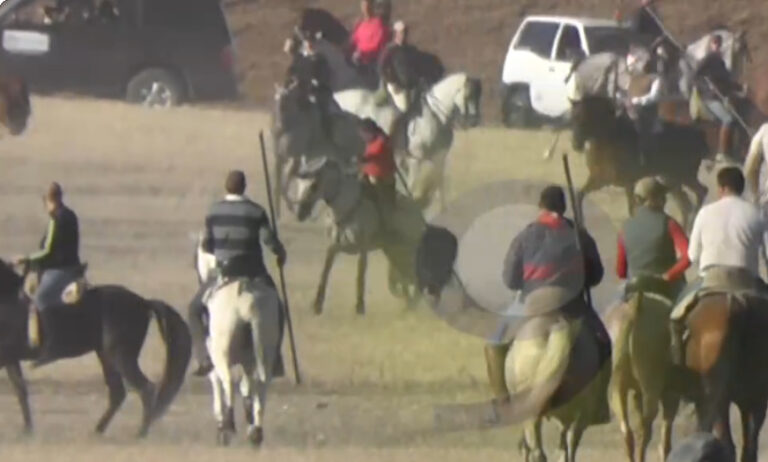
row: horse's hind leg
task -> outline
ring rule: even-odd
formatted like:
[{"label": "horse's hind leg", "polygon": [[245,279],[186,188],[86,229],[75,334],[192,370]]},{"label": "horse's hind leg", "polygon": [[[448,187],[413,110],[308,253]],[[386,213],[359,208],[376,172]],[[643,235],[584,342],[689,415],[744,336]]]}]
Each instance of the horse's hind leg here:
[{"label": "horse's hind leg", "polygon": [[102,369],[103,374],[109,393],[109,399],[108,408],[98,422],[94,432],[99,434],[103,434],[112,419],[124,401],[126,396],[126,390],[120,373],[111,363],[103,352],[97,353]]},{"label": "horse's hind leg", "polygon": [[581,439],[587,426],[583,423],[584,415],[579,415],[568,430],[568,452],[565,458],[566,462],[576,462],[576,453],[579,449],[579,444],[581,443]]},{"label": "horse's hind leg", "polygon": [[766,405],[763,401],[763,403],[752,407],[748,406],[739,406],[742,422],[743,442],[741,462],[757,462],[758,458],[758,447],[760,431],[765,420],[766,414]]},{"label": "horse's hind leg", "polygon": [[640,439],[638,462],[645,462],[647,450],[651,440],[653,423],[658,413],[659,402],[658,401],[658,396],[645,392],[641,397],[639,392],[635,396],[639,402],[638,405],[639,415],[641,416]]},{"label": "horse's hind leg", "polygon": [[26,383],[24,379],[22,370],[20,365],[17,361],[6,366],[6,371],[19,403],[21,409],[24,422],[24,434],[31,434],[33,430],[33,427]]},{"label": "horse's hind leg", "polygon": [[609,386],[609,395],[611,407],[619,420],[620,430],[624,438],[624,444],[627,457],[630,462],[635,462],[635,441],[629,417],[628,404],[628,398],[629,390],[620,371],[614,371]]},{"label": "horse's hind leg", "polygon": [[329,275],[338,252],[337,246],[332,244],[328,247],[324,264],[317,290],[314,305],[314,310],[315,314],[321,314],[323,310],[323,307]]},{"label": "horse's hind leg", "polygon": [[680,401],[679,398],[671,393],[665,393],[662,399],[662,409],[663,417],[660,442],[659,446],[660,454],[660,460],[665,461],[671,451],[672,443],[672,435],[674,420],[678,410]]},{"label": "horse's hind leg", "polygon": [[368,255],[367,250],[361,250],[358,259],[356,282],[357,293],[356,294],[356,313],[360,315],[365,315],[365,289]]},{"label": "horse's hind leg", "polygon": [[542,419],[538,416],[535,421],[525,426],[523,438],[528,449],[528,454],[526,462],[548,462],[544,450],[542,436]]},{"label": "horse's hind leg", "polygon": [[116,368],[128,384],[140,394],[142,405],[142,418],[137,437],[142,438],[147,435],[152,419],[152,411],[154,407],[156,392],[155,386],[144,374],[141,370],[138,363],[138,355],[136,351],[136,354],[123,354],[114,359],[114,363]]}]

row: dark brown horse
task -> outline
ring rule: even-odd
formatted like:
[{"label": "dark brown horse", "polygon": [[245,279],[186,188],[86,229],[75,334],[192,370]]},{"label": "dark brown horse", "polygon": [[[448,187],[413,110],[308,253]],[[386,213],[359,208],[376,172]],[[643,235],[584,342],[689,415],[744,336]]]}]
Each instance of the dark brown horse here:
[{"label": "dark brown horse", "polygon": [[[678,202],[687,224],[702,204],[708,189],[698,181],[699,168],[709,149],[702,131],[695,128],[666,123],[661,133],[655,136],[655,149],[647,157],[645,163],[641,163],[639,152],[639,135],[632,120],[624,113],[619,113],[610,99],[599,96],[587,96],[572,103],[572,145],[578,151],[586,151],[586,159],[589,175],[579,194],[580,201],[589,193],[611,185],[623,188],[626,194],[630,215],[634,208],[633,188],[637,180],[646,176],[661,176]],[[696,197],[696,204],[692,204],[683,187],[687,187]]]},{"label": "dark brown horse", "polygon": [[765,418],[768,401],[768,338],[765,334],[768,329],[768,311],[765,306],[765,301],[750,297],[736,297],[725,294],[712,294],[702,298],[686,320],[690,334],[686,347],[686,366],[701,377],[701,391],[696,402],[700,430],[713,433],[735,453],[730,431],[729,412],[731,403],[736,404],[740,411],[743,431],[742,462],[756,462],[758,458],[758,444],[759,434]]},{"label": "dark brown horse", "polygon": [[[143,407],[143,415],[138,437],[147,435],[150,424],[165,412],[182,385],[191,353],[191,338],[185,322],[171,307],[160,301],[147,300],[120,286],[97,286],[86,291],[76,306],[49,307],[52,324],[56,326],[56,341],[53,345],[57,358],[74,358],[94,351],[100,362],[109,393],[109,405],[96,427],[96,433],[103,433],[126,397],[125,382],[140,393]],[[28,344],[28,304],[22,294],[23,278],[0,260],[0,368],[5,367],[22,409],[25,432],[32,432],[32,422],[25,382],[20,365],[20,361],[36,359]],[[167,350],[162,380],[157,386],[147,379],[139,367],[138,358],[146,336],[150,319],[154,314]]]},{"label": "dark brown horse", "polygon": [[27,85],[23,80],[17,77],[0,77],[0,125],[4,126],[13,137],[22,134],[26,128],[28,119],[31,114],[31,107]]}]

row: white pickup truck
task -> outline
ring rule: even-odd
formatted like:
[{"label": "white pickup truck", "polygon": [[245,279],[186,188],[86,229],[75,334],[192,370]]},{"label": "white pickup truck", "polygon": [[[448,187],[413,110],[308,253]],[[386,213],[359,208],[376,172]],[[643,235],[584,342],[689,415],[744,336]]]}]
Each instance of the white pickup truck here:
[{"label": "white pickup truck", "polygon": [[502,95],[501,108],[503,121],[508,126],[526,127],[540,120],[563,118],[569,110],[566,88],[566,80],[571,69],[573,52],[580,52],[586,56],[605,51],[626,52],[629,47],[631,33],[615,20],[558,16],[529,16],[521,23],[510,44],[502,70]]}]

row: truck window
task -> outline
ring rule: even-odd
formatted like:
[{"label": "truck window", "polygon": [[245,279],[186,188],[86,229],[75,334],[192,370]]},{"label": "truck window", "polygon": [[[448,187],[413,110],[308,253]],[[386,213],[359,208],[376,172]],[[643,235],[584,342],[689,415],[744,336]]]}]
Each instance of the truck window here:
[{"label": "truck window", "polygon": [[559,23],[535,21],[528,21],[523,27],[514,49],[523,50],[527,50],[546,59],[550,58],[556,34],[559,28]]},{"label": "truck window", "polygon": [[577,27],[568,24],[564,25],[560,36],[556,54],[556,59],[559,61],[571,61],[579,53],[583,51],[581,36]]},{"label": "truck window", "polygon": [[619,54],[625,54],[628,52],[630,39],[628,31],[617,27],[594,26],[584,28],[590,54],[595,54],[605,52],[613,52]]},{"label": "truck window", "polygon": [[118,21],[120,14],[117,6],[113,0],[33,0],[18,8],[8,15],[4,25],[17,27],[21,26],[32,27],[40,27],[60,25],[74,25],[100,23],[113,23]]}]

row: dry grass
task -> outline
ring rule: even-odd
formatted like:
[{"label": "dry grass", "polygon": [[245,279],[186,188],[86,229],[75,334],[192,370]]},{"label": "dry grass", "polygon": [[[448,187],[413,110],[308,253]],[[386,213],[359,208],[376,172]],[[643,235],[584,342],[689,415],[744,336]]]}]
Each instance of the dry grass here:
[{"label": "dry grass", "polygon": [[[198,229],[208,204],[219,195],[223,175],[229,168],[244,168],[249,174],[251,195],[264,202],[262,177],[257,152],[257,133],[268,121],[263,114],[187,108],[170,112],[154,112],[120,104],[36,98],[34,124],[23,137],[2,140],[0,179],[0,254],[6,256],[33,249],[46,223],[38,195],[47,182],[56,179],[64,185],[68,201],[78,212],[82,221],[83,255],[90,263],[92,281],[122,283],[145,295],[162,298],[181,308],[195,290],[190,233]],[[324,251],[325,235],[315,224],[297,224],[289,217],[280,225],[289,251],[288,276],[295,325],[306,385],[296,389],[286,381],[275,384],[267,416],[267,447],[258,457],[277,460],[470,461],[482,457],[515,460],[516,432],[508,428],[485,432],[437,433],[432,426],[432,408],[436,404],[483,399],[486,394],[481,340],[455,332],[424,308],[408,312],[386,292],[383,266],[378,256],[371,263],[368,294],[369,315],[360,319],[353,314],[353,259],[342,257],[331,280],[326,314],[317,319],[309,310]],[[0,452],[3,461],[76,460],[83,462],[109,460],[194,461],[224,457],[236,461],[254,457],[244,444],[225,452],[213,448],[214,429],[207,383],[190,378],[170,412],[154,429],[147,442],[135,443],[130,437],[138,420],[139,405],[133,396],[103,441],[87,436],[107,399],[95,358],[88,356],[28,372],[38,432],[30,441],[16,438],[21,419],[6,381],[0,381]],[[454,194],[490,181],[513,178],[534,178],[559,182],[562,178],[559,162],[544,163],[540,156],[550,140],[549,134],[480,129],[458,135],[450,166]],[[618,430],[612,426],[588,432],[581,460],[618,460]],[[163,358],[154,329],[141,359],[155,378]],[[606,190],[594,199],[618,220],[624,213],[623,197]],[[598,242],[609,253],[616,237],[607,235]],[[577,182],[584,178],[583,166],[573,158]]]}]

